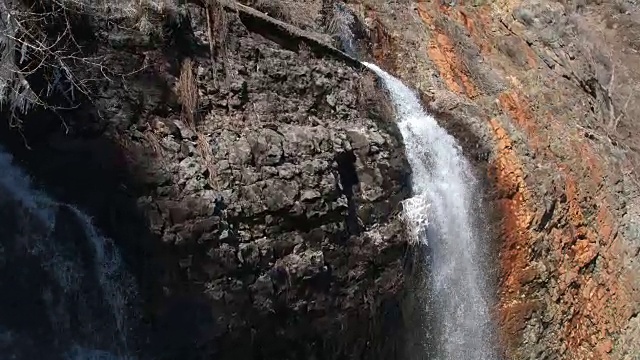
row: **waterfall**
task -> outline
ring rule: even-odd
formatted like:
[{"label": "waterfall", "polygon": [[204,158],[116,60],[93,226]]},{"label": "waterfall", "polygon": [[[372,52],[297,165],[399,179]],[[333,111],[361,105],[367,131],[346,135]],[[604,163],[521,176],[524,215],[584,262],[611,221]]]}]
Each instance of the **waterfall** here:
[{"label": "waterfall", "polygon": [[429,248],[428,271],[428,299],[424,305],[431,323],[430,327],[434,337],[433,343],[426,346],[433,348],[433,357],[445,360],[481,360],[497,358],[491,345],[493,332],[488,311],[489,293],[483,263],[480,236],[474,225],[472,210],[477,185],[470,166],[454,138],[438,125],[434,118],[424,111],[418,98],[411,89],[373,64],[363,63],[382,79],[389,92],[396,111],[398,124],[405,144],[407,157],[412,169],[412,183],[413,197],[404,203],[405,212],[417,240],[424,243]]},{"label": "waterfall", "polygon": [[355,17],[343,2],[336,2],[333,7],[333,16],[329,24],[329,32],[333,33],[333,35],[337,37],[340,43],[340,49],[350,56],[357,58],[357,46],[354,34],[352,29],[355,24]]},{"label": "waterfall", "polygon": [[44,193],[35,189],[27,175],[14,164],[11,156],[0,148],[0,353],[7,359],[59,359],[63,360],[118,359],[131,359],[129,346],[130,330],[135,327],[136,307],[136,286],[133,278],[126,270],[120,254],[111,240],[101,235],[88,216],[73,206],[55,201]]}]

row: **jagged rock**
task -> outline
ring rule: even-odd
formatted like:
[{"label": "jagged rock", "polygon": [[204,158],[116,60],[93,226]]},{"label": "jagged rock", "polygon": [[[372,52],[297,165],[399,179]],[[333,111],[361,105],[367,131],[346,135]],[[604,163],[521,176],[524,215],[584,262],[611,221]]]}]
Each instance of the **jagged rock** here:
[{"label": "jagged rock", "polygon": [[[142,283],[144,315],[152,330],[150,348],[157,339],[175,339],[176,344],[157,346],[158,358],[275,359],[352,358],[384,359],[399,358],[398,347],[404,334],[396,328],[382,328],[377,319],[389,316],[380,303],[401,302],[403,259],[406,243],[396,208],[409,193],[407,164],[391,113],[385,111],[386,98],[379,93],[363,91],[362,81],[374,82],[372,74],[358,72],[361,65],[331,47],[294,34],[297,43],[310,43],[316,56],[247,31],[247,27],[265,34],[265,29],[249,25],[253,17],[228,11],[229,29],[224,60],[187,49],[168,34],[162,51],[145,49],[151,40],[104,32],[119,44],[118,51],[98,45],[97,54],[105,56],[105,67],[129,76],[100,84],[105,90],[95,102],[97,119],[79,111],[74,118],[87,119],[82,128],[93,136],[101,128],[117,146],[116,155],[72,145],[65,135],[50,136],[50,145],[35,148],[69,173],[49,174],[54,187],[82,182],[81,189],[66,188],[60,198],[85,206],[123,249]],[[187,125],[181,116],[179,73],[185,56],[193,61],[199,99],[196,121]],[[209,311],[197,311],[198,320],[211,325],[190,329],[172,328],[178,307],[197,303]],[[193,10],[183,21],[192,21],[194,49],[208,46],[205,15]],[[394,229],[393,234],[373,246],[359,248],[358,241],[374,224],[369,209],[376,209],[375,227]],[[396,285],[388,288],[379,279],[381,263],[384,270],[397,275]],[[354,155],[347,172],[338,161],[345,152]],[[127,49],[127,37],[146,50],[138,59],[139,49]],[[66,165],[67,154],[88,159]],[[354,268],[359,275],[356,283],[348,275]],[[387,253],[395,254],[381,261],[375,258]],[[48,169],[45,161],[33,168]],[[357,229],[346,222],[358,223]]]},{"label": "jagged rock", "polygon": [[[227,54],[226,72],[233,75],[229,82],[213,79],[209,57],[195,58],[202,116],[194,129],[181,121],[153,115],[152,128],[162,147],[161,161],[143,161],[148,184],[161,183],[165,186],[150,189],[139,202],[163,246],[163,262],[173,275],[157,280],[170,296],[205,296],[218,316],[215,327],[232,329],[210,340],[212,344],[227,344],[214,353],[218,359],[236,358],[240,351],[229,345],[236,344],[266,358],[291,359],[316,357],[341,343],[342,349],[333,355],[387,359],[399,356],[396,346],[382,345],[382,334],[397,345],[403,336],[397,329],[378,329],[376,317],[387,315],[369,312],[364,301],[399,303],[402,289],[402,255],[406,246],[400,219],[393,211],[408,194],[408,168],[392,115],[382,107],[383,97],[359,91],[363,75],[335,60],[304,57],[262,37],[245,32],[234,21],[230,35],[235,50]],[[374,225],[387,235],[373,245],[347,223],[355,218],[364,235]],[[372,264],[396,275],[397,283],[384,291]],[[293,350],[293,344],[314,342],[318,336],[326,339],[323,344],[305,346],[304,350]],[[382,351],[357,346],[363,338],[386,348]],[[354,158],[342,165],[338,160],[348,153]],[[195,24],[203,20],[194,15],[192,20]],[[356,272],[358,282],[349,281]],[[132,141],[144,141],[144,134]],[[254,340],[247,342],[248,331]]]}]

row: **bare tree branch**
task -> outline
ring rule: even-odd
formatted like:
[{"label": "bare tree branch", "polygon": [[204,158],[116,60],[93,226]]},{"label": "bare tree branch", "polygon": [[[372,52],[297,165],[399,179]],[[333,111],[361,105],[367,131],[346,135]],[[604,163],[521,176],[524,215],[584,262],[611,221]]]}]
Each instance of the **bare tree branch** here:
[{"label": "bare tree branch", "polygon": [[[140,71],[140,69],[126,74],[116,74],[105,67],[101,60],[86,56],[82,45],[74,36],[74,22],[79,16],[105,19],[126,17],[141,18],[146,16],[145,10],[160,12],[168,10],[173,0],[36,0],[30,3],[20,0],[0,0],[0,109],[8,109],[11,126],[20,126],[21,122],[20,118],[34,107],[43,107],[56,111],[76,108],[80,99],[77,95],[81,94],[91,99],[91,83],[104,80],[113,81],[112,75],[125,77]],[[46,84],[42,90],[33,90],[29,79],[35,75],[42,77]],[[75,71],[80,67],[90,72],[98,69],[101,77],[77,77]],[[49,98],[57,94],[69,104],[64,105],[48,103]]]}]

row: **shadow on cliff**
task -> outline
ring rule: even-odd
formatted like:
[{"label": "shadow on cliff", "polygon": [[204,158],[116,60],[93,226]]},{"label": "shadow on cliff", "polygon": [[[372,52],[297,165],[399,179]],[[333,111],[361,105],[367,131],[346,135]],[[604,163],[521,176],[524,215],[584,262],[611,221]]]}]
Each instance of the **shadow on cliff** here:
[{"label": "shadow on cliff", "polygon": [[204,352],[198,345],[203,329],[210,329],[213,324],[210,309],[196,298],[173,298],[163,292],[163,282],[169,279],[179,282],[183,274],[177,269],[167,246],[151,232],[147,217],[141,213],[137,204],[139,198],[145,196],[148,191],[127,165],[132,162],[143,163],[150,159],[131,159],[132,155],[107,133],[108,124],[97,116],[96,110],[85,101],[82,106],[71,111],[53,113],[47,110],[35,110],[24,119],[21,130],[11,127],[4,114],[0,114],[0,145],[13,155],[14,161],[32,177],[34,185],[42,189],[50,196],[58,201],[74,205],[90,216],[98,229],[117,244],[130,272],[135,276],[141,297],[133,300],[139,302],[143,310],[136,328],[133,343],[141,359],[172,359],[176,358],[195,359]]},{"label": "shadow on cliff", "polygon": [[[186,304],[184,299],[177,300],[164,311],[158,312],[158,299],[162,297],[160,280],[172,275],[169,262],[161,263],[166,251],[158,240],[150,233],[146,218],[138,211],[136,200],[144,192],[127,168],[123,149],[103,135],[88,111],[77,110],[61,118],[49,112],[41,111],[34,113],[25,121],[22,133],[8,126],[7,121],[0,121],[0,142],[14,157],[21,167],[33,177],[35,183],[58,201],[76,205],[94,219],[95,225],[107,236],[113,239],[119,247],[128,267],[136,278],[140,288],[142,306],[144,310],[138,336],[134,341],[144,354],[155,353],[149,349],[158,349],[166,354],[178,350],[188,358],[183,350],[193,348],[191,341],[197,337],[197,325],[208,317],[201,307]],[[61,120],[68,116],[85,118],[85,128],[75,127],[72,133],[67,134]]]}]

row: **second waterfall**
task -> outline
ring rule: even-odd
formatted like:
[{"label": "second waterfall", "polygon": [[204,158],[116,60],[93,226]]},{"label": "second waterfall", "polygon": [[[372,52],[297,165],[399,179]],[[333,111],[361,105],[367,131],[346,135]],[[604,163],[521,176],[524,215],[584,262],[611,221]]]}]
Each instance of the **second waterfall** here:
[{"label": "second waterfall", "polygon": [[433,357],[444,360],[483,360],[496,359],[491,340],[493,332],[489,314],[489,290],[483,256],[481,237],[474,225],[472,208],[477,185],[470,165],[453,137],[437,124],[436,120],[424,111],[418,98],[410,88],[375,65],[363,63],[382,79],[390,94],[396,113],[399,128],[403,137],[409,162],[412,169],[412,183],[413,197],[405,203],[405,212],[419,241],[427,245],[430,257],[423,262],[428,265],[427,299],[423,305],[428,320],[431,338],[427,347],[431,348],[433,353],[411,356],[417,359]]}]

